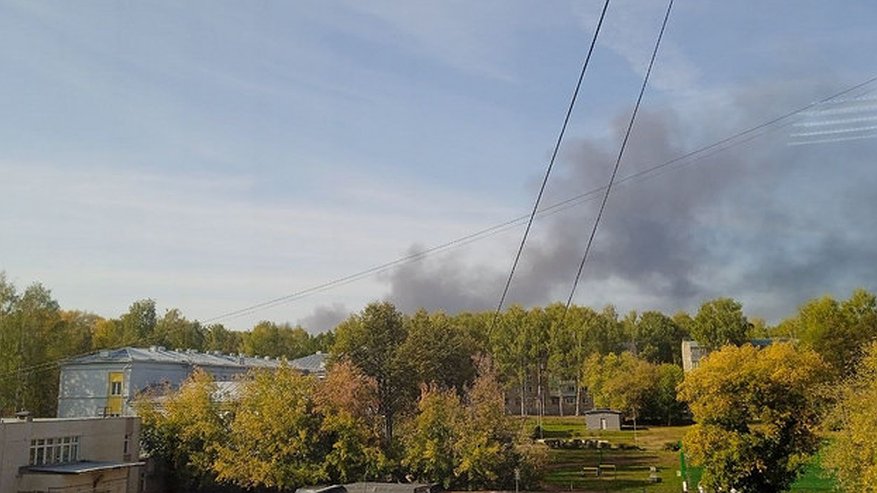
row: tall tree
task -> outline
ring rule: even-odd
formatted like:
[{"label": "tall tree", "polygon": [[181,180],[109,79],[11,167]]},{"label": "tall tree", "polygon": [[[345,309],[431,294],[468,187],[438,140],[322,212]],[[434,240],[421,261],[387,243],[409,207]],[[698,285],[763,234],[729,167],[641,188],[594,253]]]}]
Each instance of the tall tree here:
[{"label": "tall tree", "polygon": [[278,358],[282,357],[293,359],[307,355],[310,351],[310,336],[302,327],[292,327],[287,324],[278,324],[267,321],[262,321],[254,326],[252,330],[243,334],[242,351],[246,354],[258,356],[268,356]]},{"label": "tall tree", "polygon": [[455,388],[460,391],[471,383],[475,376],[475,369],[472,359],[474,353],[473,344],[467,332],[454,323],[454,319],[442,313],[431,314],[421,309],[412,316],[405,319],[407,337],[399,348],[400,360],[406,362],[416,376],[417,382],[427,384],[434,383],[445,389]]},{"label": "tall tree", "polygon": [[635,322],[633,338],[636,344],[638,357],[639,356],[653,363],[672,363],[681,366],[681,342],[689,334],[671,318],[657,311],[648,311],[641,314]]},{"label": "tall tree", "polygon": [[701,482],[711,491],[732,489],[769,493],[786,491],[802,470],[811,454],[817,450],[820,440],[815,431],[819,416],[819,389],[826,377],[826,366],[815,352],[784,343],[779,343],[760,350],[748,344],[741,347],[729,346],[711,354],[695,369],[687,374],[680,388],[680,398],[689,404],[697,424],[685,436],[684,443],[693,461],[702,465],[704,470]]},{"label": "tall tree", "polygon": [[156,306],[155,301],[151,299],[143,299],[134,302],[129,308],[128,312],[122,315],[120,318],[119,330],[121,331],[119,345],[141,346],[151,344],[155,342],[155,328],[157,323]]},{"label": "tall tree", "polygon": [[179,309],[174,308],[167,311],[163,317],[156,322],[152,340],[157,344],[171,348],[186,349],[204,350],[205,346],[205,334],[203,329],[198,321],[190,321],[185,318]]},{"label": "tall tree", "polygon": [[703,303],[693,321],[690,334],[701,344],[711,350],[717,349],[728,344],[741,345],[748,339],[749,323],[742,311],[742,304],[730,298],[718,298]]},{"label": "tall tree", "polygon": [[374,379],[377,385],[380,408],[380,413],[384,418],[384,442],[385,450],[391,446],[396,415],[412,400],[412,392],[415,388],[413,380],[406,370],[406,366],[399,356],[398,349],[407,336],[402,314],[389,302],[375,302],[366,306],[361,312],[350,317],[336,328],[336,340],[332,351],[334,358],[347,358],[366,375]]}]

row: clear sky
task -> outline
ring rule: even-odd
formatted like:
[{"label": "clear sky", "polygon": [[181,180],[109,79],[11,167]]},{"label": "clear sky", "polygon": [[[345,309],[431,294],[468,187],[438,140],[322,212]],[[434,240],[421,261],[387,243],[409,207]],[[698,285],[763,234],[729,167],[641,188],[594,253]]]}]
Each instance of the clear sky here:
[{"label": "clear sky", "polygon": [[[135,299],[154,298],[161,309],[179,307],[187,317],[203,320],[325,283],[515,218],[529,211],[600,11],[601,1],[113,1],[74,2],[0,0],[0,269],[21,289],[35,281],[45,284],[64,307],[118,317]],[[774,321],[792,313],[803,300],[826,293],[845,298],[856,286],[877,290],[877,140],[873,140],[877,84],[871,84],[784,122],[735,147],[619,186],[611,197],[576,302],[598,306],[611,302],[620,309],[694,310],[703,300],[721,295],[741,299],[748,314]],[[747,1],[677,0],[620,176],[643,170],[877,76],[877,5],[872,1]],[[410,264],[241,317],[221,319],[227,326],[243,330],[262,318],[322,330],[372,300],[389,299],[408,312],[420,306],[451,311],[494,308],[523,229],[518,226]],[[547,205],[605,184],[666,6],[660,1],[613,0],[546,198]],[[538,220],[509,299],[529,305],[565,300],[596,206],[590,201]]]}]

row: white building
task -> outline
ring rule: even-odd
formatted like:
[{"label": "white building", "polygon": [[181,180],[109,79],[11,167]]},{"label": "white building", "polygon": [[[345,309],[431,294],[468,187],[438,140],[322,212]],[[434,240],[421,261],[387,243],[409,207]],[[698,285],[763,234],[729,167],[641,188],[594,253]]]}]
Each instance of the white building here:
[{"label": "white building", "polygon": [[134,417],[115,418],[40,419],[0,419],[0,492],[36,493],[40,492],[89,493],[97,492],[116,493],[137,493],[140,489],[140,467],[144,464],[139,461],[139,419]]},{"label": "white building", "polygon": [[[133,404],[140,393],[151,388],[160,389],[166,386],[175,389],[198,368],[210,373],[217,382],[227,382],[254,369],[273,369],[282,364],[281,360],[264,357],[250,357],[242,355],[229,355],[218,352],[174,351],[157,346],[146,348],[125,348],[101,351],[71,360],[61,365],[58,400],[58,417],[135,416]],[[325,375],[326,354],[317,354],[287,362],[292,367],[306,373]]]}]

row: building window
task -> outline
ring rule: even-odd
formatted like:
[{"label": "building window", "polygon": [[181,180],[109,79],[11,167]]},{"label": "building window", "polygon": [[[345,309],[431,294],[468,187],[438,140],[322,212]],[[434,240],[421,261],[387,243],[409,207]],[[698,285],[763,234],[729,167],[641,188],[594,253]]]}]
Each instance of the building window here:
[{"label": "building window", "polygon": [[123,454],[128,454],[129,452],[129,447],[130,437],[129,433],[124,435],[123,450]]},{"label": "building window", "polygon": [[111,390],[110,394],[113,396],[121,396],[122,394],[122,382],[118,381],[114,381],[112,382],[111,383]]},{"label": "building window", "polygon": [[29,464],[34,465],[53,464],[79,461],[79,436],[68,436],[66,437],[61,437],[38,439],[32,439],[30,449]]}]

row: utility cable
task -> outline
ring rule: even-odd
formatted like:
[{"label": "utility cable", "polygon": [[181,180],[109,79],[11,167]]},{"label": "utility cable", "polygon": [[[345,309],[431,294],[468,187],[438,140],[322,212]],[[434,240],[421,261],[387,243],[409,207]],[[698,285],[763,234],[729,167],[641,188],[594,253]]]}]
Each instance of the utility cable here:
[{"label": "utility cable", "polygon": [[[218,315],[201,321],[207,323],[239,317],[282,304],[293,301],[385,271],[397,266],[420,260],[432,254],[479,240],[509,229],[524,223],[530,215],[523,215],[515,218],[415,253],[403,256],[376,266],[311,287],[269,300]],[[787,122],[778,127],[770,128],[817,106],[877,82],[877,75],[817,101],[737,132],[712,143],[616,180],[616,186],[625,183],[659,175],[658,171],[663,171],[676,165],[692,164],[708,157],[753,140],[793,122]],[[607,189],[605,185],[571,197],[542,208],[536,215],[540,217],[560,212],[592,198],[598,193]]]},{"label": "utility cable", "polygon": [[564,310],[564,317],[569,308],[587,260],[610,194],[633,127],[651,74],[661,41],[665,31],[673,5],[673,0],[669,0],[666,11],[647,69],[622,142],[608,183],[605,189],[600,206],[591,231],[568,298]]},{"label": "utility cable", "polygon": [[493,318],[492,325],[494,325],[501,311],[506,298],[518,264],[520,259],[546,187],[567,128],[588,66],[596,44],[610,0],[605,0],[600,16],[571,99],[560,131],[538,193],[517,251]]}]

